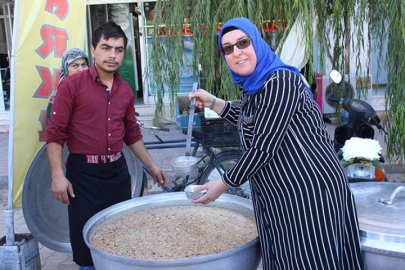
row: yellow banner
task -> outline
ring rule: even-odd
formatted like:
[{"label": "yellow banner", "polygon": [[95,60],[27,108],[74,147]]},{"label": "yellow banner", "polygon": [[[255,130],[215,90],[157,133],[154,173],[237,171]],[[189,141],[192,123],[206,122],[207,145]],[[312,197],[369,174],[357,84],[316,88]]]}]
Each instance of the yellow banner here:
[{"label": "yellow banner", "polygon": [[15,62],[16,63],[15,102],[14,141],[14,165],[13,169],[14,177],[14,209],[21,208],[23,184],[24,178],[31,161],[45,140],[46,116],[46,110],[49,96],[55,88],[60,74],[61,58],[65,50],[76,47],[83,49],[85,44],[86,10],[86,0],[21,0],[19,15],[19,21],[17,47]]}]

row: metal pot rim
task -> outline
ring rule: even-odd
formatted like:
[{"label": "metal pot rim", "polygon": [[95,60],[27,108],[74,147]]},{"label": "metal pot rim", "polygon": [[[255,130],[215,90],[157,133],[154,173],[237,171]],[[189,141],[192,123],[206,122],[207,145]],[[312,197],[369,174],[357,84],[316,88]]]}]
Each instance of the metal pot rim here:
[{"label": "metal pot rim", "polygon": [[396,197],[395,204],[391,205],[385,203],[397,188],[405,185],[404,183],[384,182],[364,182],[362,183],[354,183],[350,185],[354,195],[357,209],[359,223],[360,235],[362,242],[362,249],[380,253],[388,253],[392,256],[401,257],[405,257],[405,217],[402,215],[405,208],[405,203],[403,193]]},{"label": "metal pot rim", "polygon": [[388,243],[383,241],[361,237],[361,248],[364,252],[368,252],[380,254],[388,255],[392,257],[405,258],[404,244],[392,243]]},{"label": "metal pot rim", "polygon": [[[183,192],[178,192],[174,193],[170,193],[160,194],[137,198],[132,199],[112,206],[100,212],[91,218],[86,224],[83,230],[83,234],[85,242],[92,252],[98,253],[100,256],[131,265],[146,266],[179,266],[197,264],[204,262],[212,261],[227,257],[249,248],[253,246],[259,242],[258,237],[247,243],[238,247],[218,253],[202,256],[190,258],[169,260],[145,260],[133,259],[108,253],[93,246],[90,242],[90,237],[93,230],[99,222],[104,222],[117,216],[121,213],[127,213],[134,212],[129,210],[147,205],[150,206],[153,204],[158,205],[161,203],[174,202],[182,202],[182,205],[192,205]],[[245,208],[253,213],[253,209],[251,201],[234,195],[223,194],[215,202],[210,204],[210,206],[216,206],[220,207],[221,203],[231,203]],[[138,209],[143,210],[144,208]]]}]

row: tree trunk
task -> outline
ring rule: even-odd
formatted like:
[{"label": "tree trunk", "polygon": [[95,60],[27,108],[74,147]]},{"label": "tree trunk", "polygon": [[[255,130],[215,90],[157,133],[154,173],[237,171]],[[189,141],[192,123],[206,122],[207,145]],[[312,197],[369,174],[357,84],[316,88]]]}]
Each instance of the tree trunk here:
[{"label": "tree trunk", "polygon": [[351,35],[350,18],[346,13],[344,17],[344,21],[345,29],[344,27],[345,39],[345,43],[344,62],[344,73],[350,75],[350,51]]}]

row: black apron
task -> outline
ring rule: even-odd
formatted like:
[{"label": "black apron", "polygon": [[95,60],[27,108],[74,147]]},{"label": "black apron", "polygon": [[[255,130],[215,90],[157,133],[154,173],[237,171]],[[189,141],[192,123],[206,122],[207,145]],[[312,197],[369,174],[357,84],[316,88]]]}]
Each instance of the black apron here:
[{"label": "black apron", "polygon": [[71,183],[73,187],[75,198],[69,197],[70,203],[68,207],[70,238],[73,254],[73,259],[79,266],[92,266],[93,263],[89,249],[85,243],[82,232],[85,224],[92,216],[106,208],[120,202],[131,199],[131,177],[128,170],[125,158],[123,155],[116,162],[101,164],[88,164],[85,155],[75,154],[70,154],[66,166],[66,177]]}]

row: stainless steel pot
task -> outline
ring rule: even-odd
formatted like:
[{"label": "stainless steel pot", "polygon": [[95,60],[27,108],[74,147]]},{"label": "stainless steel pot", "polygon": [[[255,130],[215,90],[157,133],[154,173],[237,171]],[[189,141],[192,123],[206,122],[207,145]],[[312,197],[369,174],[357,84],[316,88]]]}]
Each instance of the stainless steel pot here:
[{"label": "stainless steel pot", "polygon": [[[231,269],[246,270],[257,269],[260,261],[261,255],[259,242],[257,238],[243,245],[233,249],[216,254],[192,258],[173,260],[140,260],[123,257],[111,254],[103,251],[93,246],[90,241],[94,231],[98,226],[102,226],[104,222],[118,217],[127,214],[142,210],[166,206],[188,205],[192,204],[186,197],[183,192],[177,192],[148,196],[134,199],[117,204],[102,211],[91,218],[86,224],[83,231],[84,238],[87,245],[90,249],[96,270],[145,270],[150,269],[181,270],[227,270]],[[208,206],[220,207],[236,211],[252,217],[254,214],[251,201],[235,196],[224,194]]]},{"label": "stainless steel pot", "polygon": [[351,187],[355,197],[360,229],[361,245],[365,267],[368,270],[401,270],[405,269],[405,183],[371,182],[365,182],[361,183],[352,183]]},{"label": "stainless steel pot", "polygon": [[197,164],[200,160],[200,159],[193,156],[181,156],[175,158],[171,160],[170,164],[173,170],[178,173],[185,175],[188,175],[197,171]]},{"label": "stainless steel pot", "polygon": [[[46,145],[43,145],[33,159],[26,174],[24,183],[22,201],[24,218],[30,231],[39,242],[50,249],[61,252],[72,253],[69,235],[68,210],[66,205],[54,199],[51,190],[51,171],[46,151]],[[124,145],[123,152],[125,156],[129,172],[131,176],[132,196],[136,197],[140,196],[142,189],[142,181],[143,177],[142,164],[132,152],[128,146]],[[67,159],[69,153],[66,146],[63,149],[63,160]]]}]

